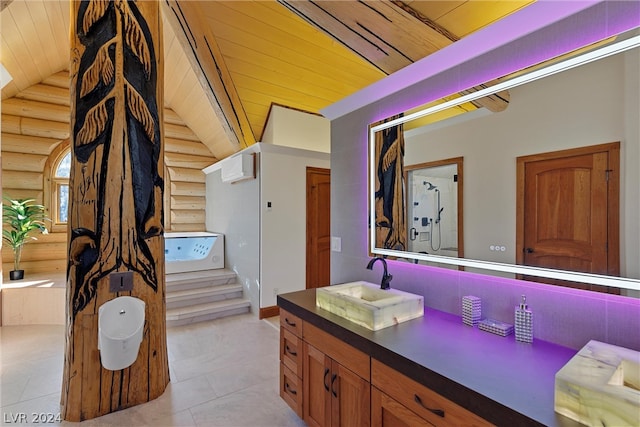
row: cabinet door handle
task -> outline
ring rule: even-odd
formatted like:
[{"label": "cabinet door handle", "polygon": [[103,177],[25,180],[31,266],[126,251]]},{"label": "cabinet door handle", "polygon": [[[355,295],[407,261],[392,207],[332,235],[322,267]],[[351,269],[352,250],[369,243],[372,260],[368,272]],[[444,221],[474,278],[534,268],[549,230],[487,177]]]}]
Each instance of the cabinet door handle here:
[{"label": "cabinet door handle", "polygon": [[428,407],[424,405],[420,397],[416,394],[414,394],[414,401],[420,405],[424,408],[438,416],[445,418],[445,411],[440,409],[433,409]]},{"label": "cabinet door handle", "polygon": [[327,376],[329,373],[329,369],[327,368],[325,368],[324,377],[323,383],[324,383],[325,390],[328,392],[329,390],[329,385],[327,383]]},{"label": "cabinet door handle", "polygon": [[296,322],[293,322],[289,321],[289,319],[285,317],[285,323],[289,325],[290,326],[294,327],[296,326]]},{"label": "cabinet door handle", "polygon": [[285,345],[285,351],[293,356],[297,356],[297,352],[291,350],[289,346],[287,345]]},{"label": "cabinet door handle", "polygon": [[285,382],[285,389],[291,393],[293,395],[297,395],[297,391],[292,389],[289,384],[290,383]]},{"label": "cabinet door handle", "polygon": [[333,396],[336,397],[337,397],[337,393],[334,388],[334,383],[337,377],[337,374],[333,374],[332,376],[331,383],[331,391]]}]

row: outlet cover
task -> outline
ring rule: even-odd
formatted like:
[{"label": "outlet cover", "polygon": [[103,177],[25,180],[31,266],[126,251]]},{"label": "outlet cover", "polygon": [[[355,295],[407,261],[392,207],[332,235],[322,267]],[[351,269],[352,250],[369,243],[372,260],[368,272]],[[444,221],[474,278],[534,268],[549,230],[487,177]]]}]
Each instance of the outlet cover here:
[{"label": "outlet cover", "polygon": [[133,272],[128,271],[126,272],[121,272],[111,273],[109,276],[110,292],[133,291]]}]

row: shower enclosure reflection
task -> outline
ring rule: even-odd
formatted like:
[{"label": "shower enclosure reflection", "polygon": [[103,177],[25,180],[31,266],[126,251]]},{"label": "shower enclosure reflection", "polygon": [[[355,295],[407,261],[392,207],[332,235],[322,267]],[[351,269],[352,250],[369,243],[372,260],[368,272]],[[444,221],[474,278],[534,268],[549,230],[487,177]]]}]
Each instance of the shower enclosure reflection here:
[{"label": "shower enclosure reflection", "polygon": [[405,166],[404,180],[407,191],[408,241],[407,245],[410,252],[457,257],[463,257],[462,208],[462,171],[463,157]]}]

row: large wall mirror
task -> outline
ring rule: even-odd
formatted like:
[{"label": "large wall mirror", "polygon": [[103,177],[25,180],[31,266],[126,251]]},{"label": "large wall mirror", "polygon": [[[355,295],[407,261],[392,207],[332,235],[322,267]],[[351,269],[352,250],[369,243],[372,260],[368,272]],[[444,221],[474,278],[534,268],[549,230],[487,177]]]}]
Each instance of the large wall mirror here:
[{"label": "large wall mirror", "polygon": [[639,34],[637,30],[533,69],[514,74],[481,87],[407,111],[371,125],[369,137],[370,215],[370,249],[373,254],[407,259],[411,262],[475,270],[511,277],[535,276],[541,280],[562,280],[640,291],[640,63]]}]

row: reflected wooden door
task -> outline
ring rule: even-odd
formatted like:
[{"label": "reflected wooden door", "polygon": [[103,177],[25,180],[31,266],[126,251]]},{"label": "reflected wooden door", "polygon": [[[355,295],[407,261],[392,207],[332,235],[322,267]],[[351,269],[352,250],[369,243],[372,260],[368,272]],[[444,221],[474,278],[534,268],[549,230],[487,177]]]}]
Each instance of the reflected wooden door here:
[{"label": "reflected wooden door", "polygon": [[[618,195],[619,143],[614,143],[518,158],[518,218],[517,255],[519,264],[607,275],[619,275],[618,230]],[[538,281],[585,289],[608,291],[605,287],[562,281],[534,278]]]},{"label": "reflected wooden door", "polygon": [[307,209],[306,213],[307,219],[306,278],[306,288],[315,288],[330,285],[330,254],[331,242],[330,219],[330,169],[307,167]]}]

